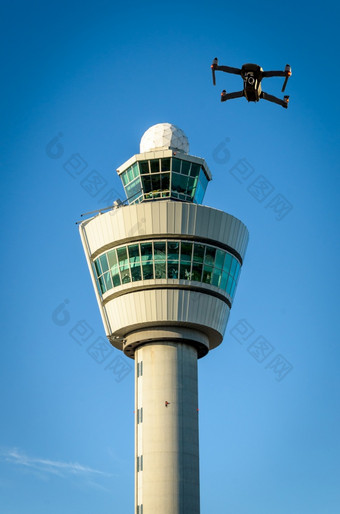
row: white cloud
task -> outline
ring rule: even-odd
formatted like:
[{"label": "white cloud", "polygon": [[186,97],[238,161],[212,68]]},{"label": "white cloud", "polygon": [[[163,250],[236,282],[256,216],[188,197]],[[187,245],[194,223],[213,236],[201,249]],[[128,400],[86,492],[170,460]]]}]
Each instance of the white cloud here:
[{"label": "white cloud", "polygon": [[43,474],[57,475],[64,478],[74,476],[83,477],[87,479],[98,477],[110,477],[112,475],[80,464],[76,462],[67,462],[31,457],[27,455],[23,452],[16,448],[9,449],[4,449],[0,450],[0,459],[11,464],[18,465]]}]

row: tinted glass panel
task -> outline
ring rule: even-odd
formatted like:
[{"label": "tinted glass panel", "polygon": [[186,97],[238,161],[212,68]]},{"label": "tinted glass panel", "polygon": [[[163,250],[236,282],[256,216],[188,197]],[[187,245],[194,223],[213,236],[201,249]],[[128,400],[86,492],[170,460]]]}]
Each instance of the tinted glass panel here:
[{"label": "tinted glass panel", "polygon": [[229,295],[231,294],[231,290],[233,281],[231,275],[229,275],[227,283],[226,291]]},{"label": "tinted glass panel", "polygon": [[199,180],[204,190],[204,192],[206,188],[208,183],[208,180],[203,170],[204,169],[201,169],[199,177]]},{"label": "tinted glass panel", "polygon": [[122,247],[117,249],[118,260],[120,265],[125,264],[127,264],[127,249],[126,247]]},{"label": "tinted glass panel", "polygon": [[113,265],[111,268],[111,275],[118,274],[119,274],[119,269],[118,265]]},{"label": "tinted glass panel", "polygon": [[204,265],[203,272],[202,282],[209,284],[211,284],[212,276],[212,266]]},{"label": "tinted glass panel", "polygon": [[166,190],[170,188],[170,173],[164,173],[162,174],[161,175],[161,188],[162,190]]},{"label": "tinted glass panel", "polygon": [[191,163],[188,161],[182,161],[182,164],[181,173],[187,175],[189,174],[190,170]]},{"label": "tinted glass panel", "polygon": [[240,265],[238,261],[236,265],[236,272],[235,270],[234,278],[235,282],[237,282],[239,274],[240,269]]},{"label": "tinted glass panel", "polygon": [[197,185],[195,195],[195,199],[198,204],[201,204],[203,200],[205,191],[204,190],[199,182]]},{"label": "tinted glass panel", "polygon": [[190,174],[190,175],[194,177],[198,177],[200,170],[200,165],[195,163],[192,163]]},{"label": "tinted glass panel", "polygon": [[151,160],[150,163],[151,173],[158,173],[160,171],[159,164],[159,160],[157,159],[153,160]]},{"label": "tinted glass panel", "polygon": [[141,280],[141,268],[139,264],[137,263],[131,265],[131,271],[132,281],[137,281]]},{"label": "tinted glass panel", "polygon": [[153,264],[151,263],[143,263],[142,267],[143,269],[143,280],[146,280],[153,279]]},{"label": "tinted glass panel", "polygon": [[149,173],[149,168],[148,161],[143,161],[139,162],[140,169],[140,173],[143,174]]},{"label": "tinted glass panel", "polygon": [[142,261],[146,261],[151,260],[153,259],[152,250],[152,243],[141,243],[141,251]]},{"label": "tinted glass panel", "polygon": [[139,173],[138,163],[134,163],[136,164],[133,164],[132,168],[133,172],[133,176],[136,177],[140,174]]},{"label": "tinted glass panel", "polygon": [[105,282],[104,281],[103,276],[99,278],[99,281],[101,292],[104,293],[106,292]]},{"label": "tinted glass panel", "polygon": [[211,284],[217,287],[219,286],[220,278],[221,280],[222,271],[220,270],[214,269],[212,277],[212,281]]},{"label": "tinted glass panel", "polygon": [[188,180],[187,191],[189,195],[190,193],[190,196],[194,196],[194,192],[196,185],[196,181],[197,179],[191,177],[190,176]]},{"label": "tinted glass panel", "polygon": [[220,286],[221,289],[226,290],[227,280],[228,282],[228,275],[229,277],[228,273],[227,273],[223,271],[222,274],[222,276]]},{"label": "tinted glass panel", "polygon": [[228,253],[226,253],[225,258],[223,269],[224,269],[228,274],[230,269],[232,258],[232,256]]},{"label": "tinted glass panel", "polygon": [[193,263],[192,270],[192,280],[201,282],[202,269],[203,265],[198,263]]},{"label": "tinted glass panel", "polygon": [[204,253],[205,248],[204,245],[198,244],[194,244],[194,253],[193,260],[197,262],[203,263]]},{"label": "tinted glass panel", "polygon": [[152,176],[152,188],[155,192],[155,190],[160,190],[161,188],[161,179],[160,174],[157,174]]},{"label": "tinted glass panel", "polygon": [[108,272],[103,275],[106,290],[108,290],[112,288],[113,287],[112,285],[111,276],[109,272]]},{"label": "tinted glass panel", "polygon": [[158,279],[166,278],[166,265],[165,261],[161,262],[162,261],[158,261],[156,262],[155,263],[155,278]]},{"label": "tinted glass panel", "polygon": [[180,173],[181,161],[179,159],[173,158],[172,159],[172,171],[174,171]]},{"label": "tinted glass panel", "polygon": [[137,244],[133,244],[135,245],[130,245],[128,246],[128,250],[130,261],[130,263],[132,263],[140,260],[139,249],[139,245]]},{"label": "tinted glass panel", "polygon": [[191,280],[192,275],[191,272],[191,264],[181,261],[180,266],[180,279],[187,280]]},{"label": "tinted glass panel", "polygon": [[230,273],[234,278],[234,276],[236,270],[236,266],[237,262],[235,258],[232,258],[232,263]]},{"label": "tinted glass panel", "polygon": [[168,260],[178,260],[179,252],[179,242],[169,242],[167,243],[168,249]]},{"label": "tinted glass panel", "polygon": [[132,167],[128,168],[127,173],[128,178],[128,182],[132,181],[134,177],[132,168],[130,168]]},{"label": "tinted glass panel", "polygon": [[133,201],[138,194],[140,194],[141,190],[141,187],[140,178],[136,178],[138,179],[135,179],[125,188],[126,192],[127,198]]},{"label": "tinted glass panel", "polygon": [[99,259],[97,259],[94,261],[96,272],[97,272],[97,276],[101,275],[102,274],[101,269],[100,263]]},{"label": "tinted glass panel", "polygon": [[168,278],[171,279],[177,279],[178,277],[178,261],[168,261]]},{"label": "tinted glass panel", "polygon": [[106,253],[99,258],[100,260],[102,271],[103,273],[109,270],[108,266]]},{"label": "tinted glass panel", "polygon": [[171,187],[174,192],[182,193],[186,193],[187,191],[188,178],[185,176],[174,173],[172,175],[172,183]]},{"label": "tinted glass panel", "polygon": [[170,171],[170,158],[166,158],[161,160],[161,171]]},{"label": "tinted glass panel", "polygon": [[112,250],[110,251],[109,251],[107,255],[108,257],[109,267],[111,268],[117,264],[116,250]]},{"label": "tinted glass panel", "polygon": [[154,251],[155,257],[154,257],[156,261],[159,260],[165,260],[166,258],[166,246],[165,242],[155,242],[154,245]]},{"label": "tinted glass panel", "polygon": [[112,277],[113,284],[115,287],[120,285],[121,283],[120,277],[118,273],[117,274],[113,274]]},{"label": "tinted glass panel", "polygon": [[206,247],[205,259],[204,261],[206,264],[213,265],[215,260],[216,249],[212,247]]},{"label": "tinted glass panel", "polygon": [[152,190],[151,181],[151,177],[146,175],[142,177],[142,184],[144,193],[148,193]]},{"label": "tinted glass panel", "polygon": [[187,261],[191,262],[192,254],[192,248],[193,244],[191,243],[185,242],[181,242],[181,261]]},{"label": "tinted glass panel", "polygon": [[121,270],[121,276],[122,284],[127,283],[129,283],[131,281],[130,274],[130,270],[128,269],[123,269],[125,270]]},{"label": "tinted glass panel", "polygon": [[216,251],[215,262],[215,266],[218,268],[222,269],[223,267],[225,252],[221,251],[222,250],[218,250]]},{"label": "tinted glass panel", "polygon": [[128,182],[128,178],[126,170],[121,176],[122,181],[125,186]]}]

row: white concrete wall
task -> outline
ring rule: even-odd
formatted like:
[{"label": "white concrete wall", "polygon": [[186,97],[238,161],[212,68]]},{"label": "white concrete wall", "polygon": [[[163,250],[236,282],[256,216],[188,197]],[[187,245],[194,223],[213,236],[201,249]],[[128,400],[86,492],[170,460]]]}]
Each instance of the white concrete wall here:
[{"label": "white concrete wall", "polygon": [[92,256],[114,246],[121,244],[129,240],[139,240],[143,238],[164,235],[194,236],[220,242],[233,248],[240,254],[243,260],[248,241],[248,230],[242,222],[233,216],[222,211],[201,205],[171,201],[154,201],[120,208],[97,216],[82,223],[80,230],[85,229],[90,252]]},{"label": "white concrete wall", "polygon": [[[136,371],[136,449],[135,456],[143,457],[143,470],[136,473],[136,506],[142,504],[144,514],[200,514],[199,489],[199,450],[198,425],[197,354],[194,348],[185,344],[168,342],[147,344],[138,348],[135,354],[136,369],[138,363],[143,362],[143,374],[139,378]],[[143,407],[143,421],[137,424],[137,411]],[[170,404],[165,406],[166,400]]]},{"label": "white concrete wall", "polygon": [[142,328],[154,328],[166,325],[181,326],[199,330],[209,338],[209,349],[216,348],[222,341],[230,311],[229,306],[220,299],[203,293],[188,290],[168,289],[149,290],[132,292],[109,301],[104,307],[109,321],[108,338],[112,335],[127,337],[129,333]]}]

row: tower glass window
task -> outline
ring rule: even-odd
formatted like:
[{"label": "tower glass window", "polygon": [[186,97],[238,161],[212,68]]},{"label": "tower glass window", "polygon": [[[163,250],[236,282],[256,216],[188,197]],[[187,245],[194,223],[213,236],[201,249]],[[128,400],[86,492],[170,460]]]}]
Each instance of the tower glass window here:
[{"label": "tower glass window", "polygon": [[170,158],[163,158],[165,159],[161,159],[161,170],[162,172],[166,171],[170,171]]},{"label": "tower glass window", "polygon": [[233,299],[241,266],[237,258],[225,250],[206,244],[182,240],[173,240],[161,241],[157,240],[131,244],[118,247],[101,255],[94,260],[94,267],[99,293],[103,294],[119,286],[131,282],[164,279],[192,281],[211,285],[224,291]]},{"label": "tower glass window", "polygon": [[188,202],[201,203],[209,180],[203,168],[199,163],[186,159],[174,157],[164,157],[162,158],[138,161],[122,172],[120,176],[129,202],[130,204],[164,198],[169,198]]},{"label": "tower glass window", "polygon": [[158,173],[160,170],[159,163],[159,159],[155,159],[150,161],[150,165],[151,173]]}]

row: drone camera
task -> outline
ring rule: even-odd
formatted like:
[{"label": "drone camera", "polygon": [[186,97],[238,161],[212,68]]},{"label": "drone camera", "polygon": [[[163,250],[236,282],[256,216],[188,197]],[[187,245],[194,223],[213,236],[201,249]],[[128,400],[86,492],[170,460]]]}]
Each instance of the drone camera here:
[{"label": "drone camera", "polygon": [[255,78],[253,76],[249,76],[247,80],[250,85],[254,85],[255,81]]}]

